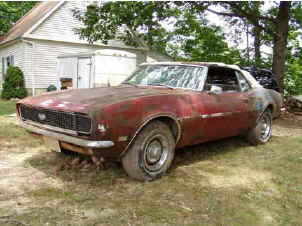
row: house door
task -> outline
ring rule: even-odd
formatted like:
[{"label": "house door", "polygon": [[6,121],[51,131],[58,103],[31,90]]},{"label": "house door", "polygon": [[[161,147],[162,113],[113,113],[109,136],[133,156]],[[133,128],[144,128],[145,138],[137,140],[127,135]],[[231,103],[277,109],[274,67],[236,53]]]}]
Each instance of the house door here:
[{"label": "house door", "polygon": [[91,58],[79,58],[78,62],[78,66],[77,85],[78,88],[90,88],[91,74]]}]

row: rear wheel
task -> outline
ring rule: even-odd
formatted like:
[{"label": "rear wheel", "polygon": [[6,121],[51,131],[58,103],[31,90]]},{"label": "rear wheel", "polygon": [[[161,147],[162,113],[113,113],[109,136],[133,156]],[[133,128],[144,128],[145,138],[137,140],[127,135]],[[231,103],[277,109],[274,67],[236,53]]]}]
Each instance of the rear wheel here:
[{"label": "rear wheel", "polygon": [[143,181],[149,180],[153,180],[163,175],[167,170],[170,166],[174,157],[175,140],[169,127],[164,123],[160,121],[154,121],[149,124],[138,134],[133,143],[122,159],[122,163],[125,170],[129,176],[135,179]]},{"label": "rear wheel", "polygon": [[272,114],[269,108],[266,110],[265,110],[259,119],[255,127],[249,131],[247,136],[248,140],[250,143],[255,145],[259,144],[263,144],[267,142],[268,142],[271,137],[272,129]]}]

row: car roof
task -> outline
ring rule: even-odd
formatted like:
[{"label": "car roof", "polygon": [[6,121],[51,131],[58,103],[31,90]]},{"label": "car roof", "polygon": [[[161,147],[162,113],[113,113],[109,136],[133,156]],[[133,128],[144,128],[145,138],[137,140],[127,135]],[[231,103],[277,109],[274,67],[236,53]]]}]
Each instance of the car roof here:
[{"label": "car roof", "polygon": [[212,66],[216,66],[233,69],[240,71],[249,82],[250,84],[253,88],[257,88],[262,87],[256,80],[248,71],[244,70],[242,70],[239,66],[235,65],[227,64],[219,62],[153,62],[149,63],[143,63],[140,65],[173,65],[192,66],[207,66],[205,67]]},{"label": "car roof", "polygon": [[217,66],[229,68],[236,69],[240,69],[240,67],[236,65],[227,64],[219,62],[152,62],[150,63],[143,63],[140,65],[181,65],[198,66]]}]

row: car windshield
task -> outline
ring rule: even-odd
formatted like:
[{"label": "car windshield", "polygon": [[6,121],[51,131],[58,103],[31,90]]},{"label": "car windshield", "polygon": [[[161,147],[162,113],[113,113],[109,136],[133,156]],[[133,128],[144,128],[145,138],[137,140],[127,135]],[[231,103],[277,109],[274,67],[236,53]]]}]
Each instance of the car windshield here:
[{"label": "car windshield", "polygon": [[125,84],[142,85],[159,86],[165,86],[171,88],[180,88],[185,89],[200,90],[202,89],[206,74],[206,68],[204,67],[189,66],[177,65],[145,65],[141,67],[135,72],[122,83]]}]

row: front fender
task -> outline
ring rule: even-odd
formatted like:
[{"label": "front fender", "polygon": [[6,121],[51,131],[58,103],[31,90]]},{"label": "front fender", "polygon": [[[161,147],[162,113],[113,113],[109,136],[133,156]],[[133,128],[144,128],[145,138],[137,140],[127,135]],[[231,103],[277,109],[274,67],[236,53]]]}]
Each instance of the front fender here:
[{"label": "front fender", "polygon": [[157,120],[162,120],[165,118],[167,118],[173,120],[173,121],[177,127],[177,134],[175,143],[177,144],[180,139],[181,135],[181,126],[176,116],[170,113],[157,113],[159,114],[148,115],[143,121],[139,127],[138,125],[138,127],[133,135],[132,135],[130,140],[126,147],[121,154],[121,156],[123,156],[129,148],[137,136],[144,127],[149,123],[154,120],[159,119]]},{"label": "front fender", "polygon": [[125,152],[129,147],[135,138],[138,134],[144,127],[147,124],[151,121],[157,118],[166,118],[175,123],[178,132],[177,133],[176,142],[180,139],[181,133],[181,127],[180,123],[178,119],[181,114],[182,105],[183,101],[181,103],[179,99],[180,95],[154,95],[156,96],[141,97],[141,98],[125,101],[108,106],[104,109],[103,113],[103,117],[106,122],[108,129],[104,138],[105,139],[110,139],[116,144],[116,151],[120,154]]}]

